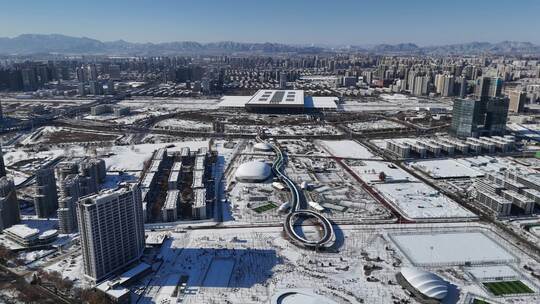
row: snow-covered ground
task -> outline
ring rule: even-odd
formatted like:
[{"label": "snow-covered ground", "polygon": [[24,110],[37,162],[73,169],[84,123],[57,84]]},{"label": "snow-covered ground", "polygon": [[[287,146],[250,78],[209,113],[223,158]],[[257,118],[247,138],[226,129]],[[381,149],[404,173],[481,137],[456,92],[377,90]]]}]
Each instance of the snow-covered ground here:
[{"label": "snow-covered ground", "polygon": [[271,136],[288,135],[306,136],[317,135],[335,135],[343,133],[335,127],[331,125],[286,125],[270,126],[244,125],[226,124],[225,129],[227,133],[248,134],[257,134],[260,129],[264,129],[267,134]]},{"label": "snow-covered ground", "polygon": [[59,131],[64,129],[60,127],[46,126],[38,129],[34,132],[25,137],[24,139],[19,142],[23,145],[28,145],[38,143],[42,141],[45,136],[52,134]]},{"label": "snow-covered ground", "polygon": [[97,115],[86,115],[83,119],[87,120],[102,121],[106,121],[115,123],[120,124],[132,124],[139,120],[152,117],[161,115],[166,114],[166,112],[160,111],[154,111],[150,110],[146,111],[140,110],[136,110],[125,116],[118,117],[111,113],[107,114]]},{"label": "snow-covered ground", "polygon": [[429,186],[420,182],[409,182],[405,183],[393,183],[375,184],[373,187],[387,200],[396,207],[408,218],[418,220],[453,218],[468,218],[472,219],[477,218],[475,214],[462,207],[457,203],[448,197]]},{"label": "snow-covered ground", "polygon": [[78,129],[62,127],[45,126],[37,129],[37,130],[22,137],[19,142],[21,145],[28,146],[32,146],[36,144],[50,144],[63,145],[64,143],[79,142],[87,142],[113,140],[119,137],[119,135],[111,133],[99,131],[89,131],[82,129]]},{"label": "snow-covered ground", "polygon": [[368,130],[373,130],[396,129],[400,129],[405,128],[405,126],[396,122],[387,120],[376,120],[372,121],[360,122],[351,123],[347,124],[347,127],[356,132]]},{"label": "snow-covered ground", "polygon": [[166,147],[168,151],[180,151],[182,147],[188,147],[192,150],[196,150],[201,147],[208,147],[208,141],[184,141],[180,142],[176,142],[152,144],[143,144],[127,146],[116,146],[97,151],[100,153],[106,153],[110,155],[106,157],[102,157],[105,161],[109,171],[141,171],[145,160],[149,159],[154,151],[160,148]]},{"label": "snow-covered ground", "polygon": [[[416,178],[404,170],[400,168],[389,162],[377,161],[348,161],[352,164],[350,166],[355,173],[366,183],[396,182],[408,182],[419,181]],[[384,173],[384,180],[381,180],[381,173]]]},{"label": "snow-covered ground", "polygon": [[167,119],[159,122],[154,125],[154,128],[158,128],[174,130],[188,130],[209,131],[212,129],[212,124],[208,122],[204,122],[191,120],[177,119]]},{"label": "snow-covered ground", "polygon": [[[421,235],[457,235],[453,243],[433,242],[433,261],[444,257],[461,262],[468,257],[480,257],[507,252],[509,244],[481,226],[456,224],[435,225],[429,224],[404,227],[400,225],[372,226],[346,226],[338,230],[339,239],[336,252],[318,252],[303,250],[291,244],[281,236],[281,227],[255,228],[201,229],[180,233],[172,233],[159,252],[164,262],[155,262],[153,266],[157,271],[136,285],[147,286],[140,297],[134,296],[138,303],[172,303],[180,301],[187,304],[200,303],[274,303],[275,296],[287,290],[301,290],[308,294],[316,294],[324,299],[338,303],[362,303],[385,304],[395,301],[413,301],[396,281],[395,277],[402,266],[412,266],[407,258],[408,252],[402,252],[390,238],[388,234]],[[437,274],[450,284],[449,296],[443,300],[442,304],[464,304],[470,293],[494,300],[477,282],[468,278],[468,269],[451,265],[434,265],[423,268]],[[523,252],[514,252],[520,258],[500,265],[513,265],[516,270],[525,265],[533,265],[534,261]],[[418,246],[429,258],[431,249],[426,241]],[[186,282],[185,291],[174,295],[175,286]],[[527,303],[536,303],[540,297],[536,294],[526,298]],[[481,231],[478,239],[469,238],[470,230]],[[513,298],[499,298],[496,302],[515,303]],[[492,249],[500,251],[484,253],[484,246],[488,246]],[[538,281],[524,272],[529,280]],[[481,238],[489,232],[489,238]],[[482,262],[482,267],[490,262]]]},{"label": "snow-covered ground", "polygon": [[[320,158],[316,156],[298,156],[305,153],[297,147],[292,148],[291,144],[280,140],[280,145],[289,151],[286,172],[289,177],[299,185],[304,182],[310,185],[311,189],[305,191],[307,200],[321,203],[328,207],[325,211],[326,216],[336,221],[389,220],[390,213],[363,190],[353,177],[349,174],[331,158]],[[235,182],[234,174],[239,165],[254,160],[263,160],[269,163],[275,158],[274,153],[266,153],[256,152],[251,156],[251,146],[247,145],[242,154],[238,156],[232,164],[228,175],[224,178],[228,189],[227,195],[230,205],[230,212],[231,222],[226,224],[236,224],[281,223],[286,215],[278,212],[277,208],[258,213],[252,209],[265,204],[272,203],[279,206],[287,202],[290,198],[287,191],[279,191],[271,185],[271,180],[264,183],[241,183]],[[318,168],[314,173],[314,166]],[[310,144],[304,142],[304,146]]]},{"label": "snow-covered ground", "polygon": [[185,98],[165,98],[153,97],[155,98],[147,97],[135,97],[131,99],[122,100],[118,105],[127,106],[133,109],[161,110],[166,111],[182,111],[206,109],[216,109],[219,101],[218,99],[207,99]]},{"label": "snow-covered ground", "polygon": [[471,177],[476,177],[482,176],[485,174],[482,172],[474,169],[461,163],[461,162],[454,159],[438,159],[434,160],[427,160],[408,162],[410,166],[426,173],[433,178],[437,179],[440,178]]},{"label": "snow-covered ground", "polygon": [[[411,263],[416,266],[440,265],[441,266],[473,264],[471,265],[488,264],[503,264],[517,262],[516,257],[502,247],[496,242],[481,231],[472,231],[468,232],[429,233],[423,234],[399,234],[391,235],[392,239],[403,252]],[[455,250],[460,247],[463,250]]]},{"label": "snow-covered ground", "polygon": [[326,148],[330,154],[337,157],[346,158],[369,159],[381,159],[377,157],[365,147],[357,142],[352,140],[322,140],[316,142]]},{"label": "snow-covered ground", "polygon": [[451,110],[453,104],[449,101],[438,100],[420,99],[413,97],[408,97],[402,98],[403,95],[396,97],[397,93],[393,95],[390,95],[386,98],[381,98],[358,102],[359,101],[347,100],[341,107],[346,111],[356,112],[383,111],[389,111],[393,112],[402,111],[418,111],[419,108],[431,108]]},{"label": "snow-covered ground", "polygon": [[[142,144],[126,146],[114,146],[95,148],[95,155],[100,158],[105,160],[108,171],[123,171],[134,172],[143,170],[144,161],[150,158],[153,152],[158,149],[163,147],[167,147],[169,151],[179,151],[183,147],[190,147],[193,151],[199,148],[208,146],[208,140],[201,140],[197,141],[179,141],[149,144]],[[10,166],[18,162],[25,161],[25,164],[20,166],[17,170],[25,172],[33,172],[36,168],[41,166],[46,162],[51,161],[60,156],[75,157],[83,157],[92,155],[85,148],[78,145],[71,145],[61,149],[55,149],[36,152],[31,150],[13,149],[4,152],[4,158],[6,165]]]}]

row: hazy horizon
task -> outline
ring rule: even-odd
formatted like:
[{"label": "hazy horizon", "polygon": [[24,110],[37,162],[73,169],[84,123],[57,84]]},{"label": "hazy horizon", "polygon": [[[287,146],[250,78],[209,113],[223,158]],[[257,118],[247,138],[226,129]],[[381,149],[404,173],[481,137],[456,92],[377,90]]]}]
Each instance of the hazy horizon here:
[{"label": "hazy horizon", "polygon": [[188,40],[175,40],[154,42],[148,41],[131,41],[121,38],[109,40],[102,40],[94,37],[69,35],[62,33],[22,33],[18,35],[9,37],[7,36],[0,36],[0,38],[8,38],[12,39],[24,35],[58,35],[76,38],[84,38],[96,40],[103,42],[109,42],[124,41],[130,43],[139,43],[141,44],[150,43],[154,44],[180,42],[192,42],[204,44],[211,43],[229,42],[244,43],[274,43],[295,46],[310,46],[308,45],[333,47],[346,46],[350,46],[367,47],[385,44],[394,45],[411,43],[421,47],[439,46],[459,44],[478,43],[489,43],[494,44],[507,41],[512,42],[518,42],[538,44],[531,41],[504,40],[496,41],[483,41],[479,40],[458,42],[443,44],[420,44],[409,41],[403,41],[392,43],[385,42],[373,43],[358,43],[342,44],[320,43],[293,43],[274,41],[249,41],[227,40],[206,41]]},{"label": "hazy horizon", "polygon": [[213,0],[186,0],[182,1],[162,0],[149,2],[120,0],[111,2],[100,0],[84,3],[62,0],[52,2],[22,0],[17,2],[3,1],[0,13],[0,37],[13,37],[23,34],[49,34],[54,33],[77,37],[86,37],[103,41],[123,40],[136,43],[183,41],[211,42],[228,41],[255,43],[269,42],[308,45],[362,45],[412,43],[422,46],[456,44],[476,41],[496,43],[503,41],[525,41],[540,45],[540,21],[536,16],[540,8],[540,1],[518,0],[513,9],[508,7],[508,2],[498,0],[486,2],[457,0],[448,5],[425,0],[407,1],[388,0],[376,2],[345,0],[335,3],[319,0],[299,0],[293,1],[277,0],[270,2],[239,0],[232,2]]}]

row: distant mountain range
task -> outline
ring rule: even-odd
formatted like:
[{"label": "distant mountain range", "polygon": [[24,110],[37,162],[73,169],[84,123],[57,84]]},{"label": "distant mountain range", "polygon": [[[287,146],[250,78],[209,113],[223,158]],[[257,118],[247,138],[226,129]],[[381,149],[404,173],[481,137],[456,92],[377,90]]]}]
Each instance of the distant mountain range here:
[{"label": "distant mountain range", "polygon": [[389,44],[380,44],[368,47],[356,46],[349,47],[349,49],[359,51],[364,51],[383,54],[417,54],[440,55],[451,55],[462,54],[469,55],[486,53],[495,54],[540,54],[540,45],[536,45],[529,42],[504,41],[499,43],[479,42],[472,42],[468,43],[421,47],[413,43]]},{"label": "distant mountain range", "polygon": [[353,46],[334,48],[326,46],[312,46],[292,45],[276,43],[243,43],[227,41],[223,42],[203,43],[188,41],[157,43],[132,43],[121,40],[109,42],[104,42],[94,39],[83,37],[74,37],[57,34],[44,35],[40,34],[25,34],[12,38],[0,38],[0,54],[13,54],[24,55],[50,53],[81,55],[80,54],[96,55],[100,54],[115,55],[164,55],[187,54],[214,54],[255,53],[265,54],[288,53],[311,54],[326,52],[360,52],[382,54],[430,54],[434,55],[473,54],[489,53],[494,54],[540,54],[540,46],[527,42],[502,41],[498,43],[476,42],[438,46],[421,47],[412,43],[390,44],[382,44],[367,46]]},{"label": "distant mountain range", "polygon": [[190,41],[155,43],[132,43],[121,40],[109,42],[104,42],[94,39],[84,37],[80,38],[56,34],[45,35],[39,34],[24,34],[13,38],[0,38],[0,54],[20,54],[24,55],[40,53],[81,54],[135,55],[165,55],[199,53],[206,54],[254,53],[319,53],[325,50],[317,47],[296,46],[274,43],[241,43],[228,41],[211,43],[201,43]]}]

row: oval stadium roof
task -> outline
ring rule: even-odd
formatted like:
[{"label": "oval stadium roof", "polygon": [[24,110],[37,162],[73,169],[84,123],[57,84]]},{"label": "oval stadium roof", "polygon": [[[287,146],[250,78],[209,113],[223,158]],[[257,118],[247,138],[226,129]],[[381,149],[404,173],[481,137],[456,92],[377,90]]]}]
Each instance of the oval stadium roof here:
[{"label": "oval stadium roof", "polygon": [[266,163],[261,161],[251,161],[246,163],[241,164],[236,170],[235,177],[237,181],[246,182],[258,182],[266,180],[271,174],[271,170],[270,166]]},{"label": "oval stadium roof", "polygon": [[415,268],[402,268],[401,273],[406,280],[416,289],[421,293],[430,298],[441,300],[445,298],[448,292],[448,286],[447,282],[442,279],[434,273],[429,272]]}]

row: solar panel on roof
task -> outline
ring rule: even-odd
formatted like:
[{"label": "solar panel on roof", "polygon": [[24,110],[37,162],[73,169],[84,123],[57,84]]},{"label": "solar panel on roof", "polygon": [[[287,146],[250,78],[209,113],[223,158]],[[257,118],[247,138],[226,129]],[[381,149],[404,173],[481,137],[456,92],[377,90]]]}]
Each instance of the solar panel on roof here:
[{"label": "solar panel on roof", "polygon": [[278,103],[282,102],[283,98],[285,94],[286,93],[282,91],[279,91],[275,92],[270,101],[270,103]]}]

